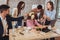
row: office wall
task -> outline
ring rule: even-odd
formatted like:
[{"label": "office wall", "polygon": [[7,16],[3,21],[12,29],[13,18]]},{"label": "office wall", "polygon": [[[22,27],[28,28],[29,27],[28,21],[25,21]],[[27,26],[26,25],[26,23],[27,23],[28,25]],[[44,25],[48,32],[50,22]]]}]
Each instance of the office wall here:
[{"label": "office wall", "polygon": [[7,0],[0,0],[0,5],[3,4],[7,4]]}]

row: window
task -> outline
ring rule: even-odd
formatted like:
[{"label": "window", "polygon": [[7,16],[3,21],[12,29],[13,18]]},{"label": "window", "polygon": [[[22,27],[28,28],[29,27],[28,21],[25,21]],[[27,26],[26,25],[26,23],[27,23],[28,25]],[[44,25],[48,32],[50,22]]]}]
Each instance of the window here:
[{"label": "window", "polygon": [[3,4],[7,4],[7,0],[0,0],[0,5]]},{"label": "window", "polygon": [[58,4],[57,10],[58,16],[57,14],[57,18],[60,18],[60,0],[58,0],[57,4]]}]

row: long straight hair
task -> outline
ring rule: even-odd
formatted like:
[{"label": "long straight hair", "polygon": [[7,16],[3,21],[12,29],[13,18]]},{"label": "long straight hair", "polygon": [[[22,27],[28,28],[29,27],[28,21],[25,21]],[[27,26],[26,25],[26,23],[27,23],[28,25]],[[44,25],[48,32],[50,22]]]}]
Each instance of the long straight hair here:
[{"label": "long straight hair", "polygon": [[17,6],[18,12],[18,16],[21,12],[22,8],[21,7],[23,3],[25,7],[25,3],[26,2],[20,1]]}]

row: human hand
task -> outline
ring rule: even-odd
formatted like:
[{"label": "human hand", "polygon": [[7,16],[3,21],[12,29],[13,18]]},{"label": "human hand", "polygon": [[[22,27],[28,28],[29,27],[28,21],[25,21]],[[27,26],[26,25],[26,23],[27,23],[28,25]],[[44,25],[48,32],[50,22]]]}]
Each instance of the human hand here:
[{"label": "human hand", "polygon": [[47,17],[47,20],[50,21],[51,20],[50,17]]},{"label": "human hand", "polygon": [[56,27],[52,27],[52,30],[56,30]]},{"label": "human hand", "polygon": [[6,34],[1,35],[4,37],[5,35]]}]

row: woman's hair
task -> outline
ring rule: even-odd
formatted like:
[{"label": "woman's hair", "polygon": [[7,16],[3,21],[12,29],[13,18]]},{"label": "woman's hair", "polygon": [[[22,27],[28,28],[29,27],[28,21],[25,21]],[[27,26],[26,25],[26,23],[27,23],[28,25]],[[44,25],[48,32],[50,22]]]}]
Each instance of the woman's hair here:
[{"label": "woman's hair", "polygon": [[[51,12],[54,8],[54,5],[52,1],[49,1],[46,3],[50,3],[52,10],[51,8]],[[48,10],[49,10],[49,9],[48,8]]]},{"label": "woman's hair", "polygon": [[19,14],[23,8],[21,7],[23,3],[25,7],[25,3],[26,2],[20,1],[17,6],[18,12],[18,16]]},{"label": "woman's hair", "polygon": [[[33,14],[32,13],[30,17],[30,15],[27,16],[27,19],[31,19],[32,16],[32,15],[36,16]],[[35,18],[34,16],[34,18],[33,21]]]}]

